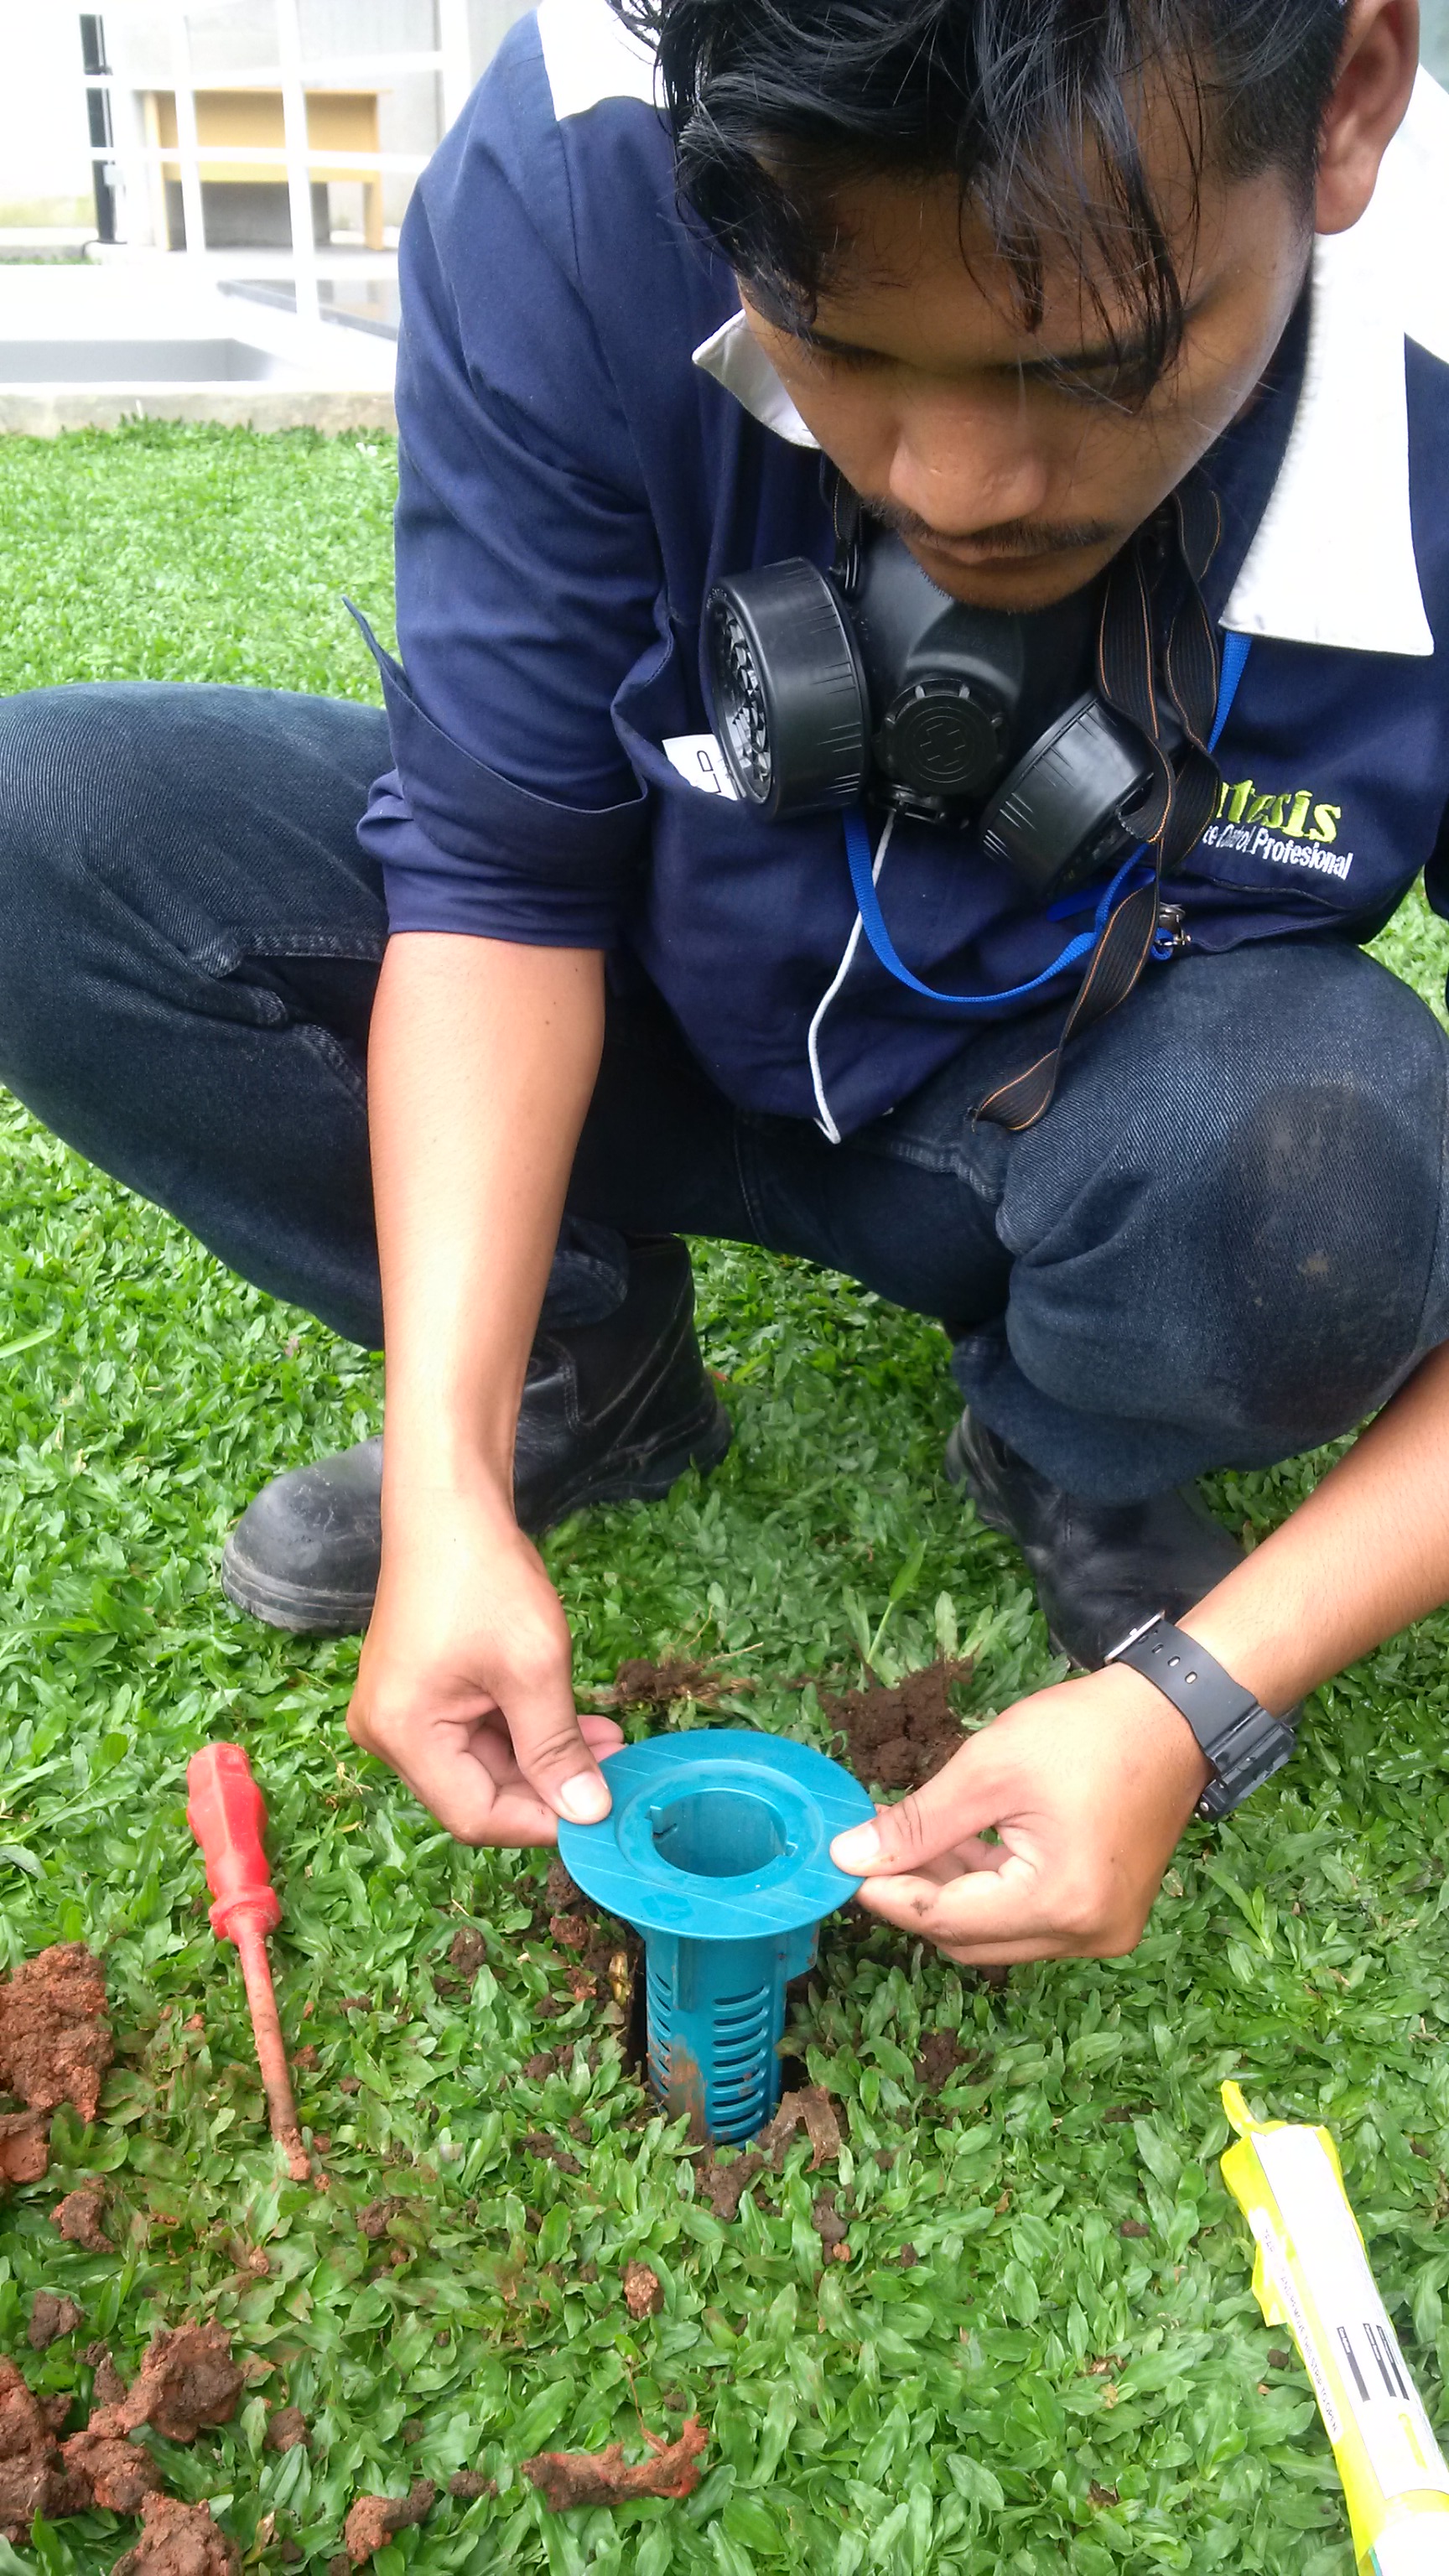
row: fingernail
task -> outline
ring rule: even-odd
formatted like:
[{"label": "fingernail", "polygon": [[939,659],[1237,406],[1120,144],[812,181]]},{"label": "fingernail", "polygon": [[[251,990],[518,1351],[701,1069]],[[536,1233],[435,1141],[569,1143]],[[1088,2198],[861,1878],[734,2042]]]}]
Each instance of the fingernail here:
[{"label": "fingernail", "polygon": [[581,1824],[591,1824],[602,1820],[610,1812],[611,1798],[607,1787],[598,1771],[587,1771],[576,1775],[562,1785],[557,1794],[559,1808],[569,1820]]},{"label": "fingernail", "polygon": [[836,1865],[847,1872],[863,1875],[880,1856],[881,1846],[879,1832],[873,1824],[864,1824],[839,1835],[831,1844],[831,1856]]}]

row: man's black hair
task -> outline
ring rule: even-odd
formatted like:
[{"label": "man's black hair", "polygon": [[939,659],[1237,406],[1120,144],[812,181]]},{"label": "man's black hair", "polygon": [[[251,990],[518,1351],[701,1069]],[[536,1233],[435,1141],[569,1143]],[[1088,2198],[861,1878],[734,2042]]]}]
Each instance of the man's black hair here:
[{"label": "man's black hair", "polygon": [[1345,30],[1344,0],[611,0],[620,17],[658,46],[663,93],[675,138],[680,196],[723,251],[762,310],[789,327],[808,327],[818,299],[851,252],[840,217],[840,189],[869,176],[950,177],[1010,269],[1025,326],[1040,324],[1045,263],[1070,243],[1110,342],[1131,337],[1147,386],[1169,365],[1180,335],[1184,293],[1168,225],[1147,169],[1140,119],[1148,104],[1175,116],[1187,149],[1193,200],[1208,169],[1235,178],[1278,167],[1306,206]]}]

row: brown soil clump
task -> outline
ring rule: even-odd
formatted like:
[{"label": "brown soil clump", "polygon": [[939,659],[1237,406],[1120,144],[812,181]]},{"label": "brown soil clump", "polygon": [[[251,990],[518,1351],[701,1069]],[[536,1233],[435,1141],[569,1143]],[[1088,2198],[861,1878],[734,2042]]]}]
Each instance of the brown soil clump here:
[{"label": "brown soil clump", "polygon": [[7,1983],[0,1985],[0,2090],[14,2094],[31,2110],[50,2112],[69,2101],[86,2123],[96,2118],[101,2082],[114,2056],[103,1979],[98,1962],[82,1943],[58,1944],[21,1963]]},{"label": "brown soil clump", "polygon": [[714,1706],[726,1692],[752,1691],[756,1685],[749,1677],[722,1675],[689,1658],[671,1657],[657,1662],[643,1658],[627,1658],[618,1666],[613,1687],[592,1695],[597,1703],[617,1708],[648,1708],[661,1713],[673,1704],[687,1700],[703,1706]]},{"label": "brown soil clump", "polygon": [[737,2217],[741,2198],[759,2173],[767,2168],[768,2159],[760,2154],[748,2151],[728,2164],[719,2163],[713,2156],[705,2158],[698,2169],[700,2187],[714,2214],[723,2221],[730,2222]]},{"label": "brown soil clump", "polygon": [[929,2092],[939,2091],[950,2079],[959,2066],[966,2062],[969,2052],[963,2049],[956,2034],[948,2030],[935,2030],[923,2035],[921,2048],[914,2062],[916,2082]]},{"label": "brown soil clump", "polygon": [[126,2384],[113,2363],[109,2346],[101,2340],[87,2346],[81,2358],[93,2371],[92,2398],[93,2407],[100,2408],[118,2405],[126,2395]]},{"label": "brown soil clump", "polygon": [[571,2175],[579,2175],[583,2169],[578,2159],[543,2133],[526,2133],[520,2142],[525,2150],[534,2156],[551,2162],[560,2172]]},{"label": "brown soil clump", "polygon": [[474,1976],[486,1958],[486,1943],[481,1933],[472,1927],[463,1927],[456,1932],[447,1954],[449,1964],[469,1976]]},{"label": "brown soil clump", "polygon": [[265,2447],[274,2452],[283,2453],[308,2442],[309,2428],[301,2410],[295,2406],[286,2406],[273,2413],[268,2422],[265,2438]]},{"label": "brown soil clump", "polygon": [[48,2115],[40,2111],[27,2110],[0,2116],[0,2184],[23,2184],[43,2178],[48,2168]]},{"label": "brown soil clump", "polygon": [[35,2399],[13,2361],[0,2358],[0,2533],[13,2542],[26,2541],[36,2512],[51,2520],[87,2509],[91,2500],[90,2488],[69,2471],[55,2435],[69,2405],[65,2395],[47,2404]]},{"label": "brown soil clump", "polygon": [[83,2321],[83,2311],[73,2299],[40,2290],[33,2299],[27,2330],[27,2343],[37,2352],[47,2349],[51,2343],[75,2331]]},{"label": "brown soil clump", "polygon": [[844,1741],[850,1766],[862,1782],[886,1790],[914,1791],[941,1769],[964,1742],[962,1729],[948,1702],[950,1686],[969,1680],[974,1667],[970,1659],[943,1659],[906,1676],[894,1687],[878,1683],[837,1695],[819,1693],[824,1714]]},{"label": "brown soil clump", "polygon": [[805,2127],[812,2149],[809,2170],[814,2171],[841,2154],[842,2138],[838,2117],[830,2096],[819,2086],[812,2085],[784,2094],[773,2118],[758,2134],[757,2145],[762,2153],[773,2158],[777,2172],[782,2167],[785,2150],[801,2126]]},{"label": "brown soil clump", "polygon": [[167,2495],[147,2495],[142,2504],[143,2530],[137,2545],[117,2561],[111,2576],[238,2576],[240,2557],[237,2548],[214,2521],[208,2503],[187,2504]]},{"label": "brown soil clump", "polygon": [[543,1890],[544,1901],[550,1911],[565,1912],[588,1904],[582,1892],[561,1860],[555,1855],[549,1862]]},{"label": "brown soil clump", "polygon": [[99,2223],[105,2206],[105,2189],[99,2184],[82,2185],[60,2200],[51,2213],[52,2222],[66,2240],[90,2251],[107,2253],[113,2250]]},{"label": "brown soil clump", "polygon": [[846,2242],[848,2231],[847,2223],[838,2210],[835,2195],[831,2190],[818,2195],[812,2207],[812,2222],[827,2253]]},{"label": "brown soil clump", "polygon": [[406,2498],[396,2499],[367,2495],[356,2500],[345,2519],[344,2536],[346,2555],[352,2567],[361,2566],[396,2533],[422,2521],[435,2501],[436,2489],[431,2479],[415,2479]]},{"label": "brown soil clump", "polygon": [[561,2512],[585,2506],[605,2506],[651,2495],[681,2499],[692,2493],[699,2483],[698,2459],[707,2446],[708,2435],[699,2418],[687,2420],[675,2442],[666,2442],[643,2427],[651,2457],[626,2467],[622,2459],[623,2443],[614,2443],[597,2453],[543,2453],[521,2463],[521,2471],[539,2491],[550,2511]]},{"label": "brown soil clump", "polygon": [[471,2502],[483,2496],[494,2496],[497,2492],[496,2481],[480,2472],[464,2470],[453,2474],[448,2481],[448,2493],[458,2501]]},{"label": "brown soil clump", "polygon": [[376,2242],[384,2235],[389,2221],[403,2205],[395,2195],[376,2199],[358,2214],[358,2228],[362,2235],[370,2241]]},{"label": "brown soil clump", "polygon": [[89,2423],[62,2445],[65,2465],[105,2509],[128,2515],[140,2512],[146,2495],[161,2493],[161,2473],[148,2451],[114,2427],[115,2409],[104,2408],[93,2414]]},{"label": "brown soil clump", "polygon": [[623,2268],[622,2285],[625,2304],[630,2316],[637,2321],[661,2313],[664,2305],[664,2290],[658,2275],[647,2263],[631,2259]]},{"label": "brown soil clump", "polygon": [[226,2423],[233,2418],[244,2383],[243,2371],[232,2361],[229,2335],[220,2325],[214,2324],[184,2325],[172,2331],[162,2331],[149,2345],[137,2378],[121,2405],[113,2410],[117,2429],[129,2432],[147,2423],[167,2438],[185,2445],[193,2441],[202,2426]]}]

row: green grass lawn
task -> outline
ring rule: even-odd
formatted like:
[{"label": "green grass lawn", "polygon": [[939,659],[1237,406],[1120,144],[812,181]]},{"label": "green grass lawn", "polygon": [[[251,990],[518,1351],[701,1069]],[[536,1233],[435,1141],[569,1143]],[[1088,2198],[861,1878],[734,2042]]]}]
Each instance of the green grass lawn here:
[{"label": "green grass lawn", "polygon": [[[459,1849],[344,1732],[356,1642],[297,1642],[232,1617],[215,1587],[218,1545],[241,1504],[274,1470],[378,1427],[378,1365],[228,1276],[169,1221],[90,1170],[8,1105],[0,1218],[0,1962],[78,1936],[105,1952],[120,2052],[94,2131],[57,2117],[52,2175],[0,2211],[0,2341],[39,2390],[89,2393],[86,2342],[104,2336],[128,2370],[157,2324],[215,2316],[269,2369],[231,2428],[166,2455],[173,2489],[211,2498],[252,2565],[333,2556],[352,2495],[432,2475],[444,2500],[377,2560],[381,2576],[417,2570],[914,2576],[914,2571],[1264,2571],[1351,2576],[1344,2515],[1304,2375],[1257,2318],[1242,2227],[1218,2178],[1220,2078],[1236,2073],[1263,2107],[1331,2123],[1384,2292],[1439,2422],[1449,2361],[1449,2056],[1447,1624],[1430,1620],[1319,1695],[1295,1764],[1227,1825],[1190,1831],[1139,1951],[1127,1962],[1020,1969],[994,1990],[892,1933],[836,1923],[792,2044],[841,2104],[850,2261],[823,2266],[804,2142],[727,2225],[696,2194],[693,2159],[625,2070],[618,2007],[572,2003],[540,1903],[543,1858]],[[546,1552],[574,1622],[580,1687],[608,1682],[621,1657],[681,1649],[758,1680],[725,1714],[822,1740],[818,1701],[789,1677],[849,1680],[904,1573],[885,1648],[906,1666],[956,1638],[980,1659],[971,1705],[986,1713],[1056,1671],[1012,1549],[974,1526],[939,1474],[953,1403],[940,1334],[829,1275],[717,1247],[699,1257],[703,1333],[738,1426],[726,1467],[653,1509],[600,1512],[554,1533]],[[371,697],[373,673],[337,594],[387,615],[393,458],[386,441],[147,428],[0,447],[0,688],[131,676],[264,682]],[[269,1796],[285,1924],[274,1945],[284,2023],[317,2054],[298,2082],[303,2122],[330,2138],[325,2195],[277,2180],[233,1954],[213,1942],[183,1807],[186,1757],[213,1733],[241,1737]],[[696,2407],[711,2428],[707,2477],[691,2501],[549,2518],[515,2464],[536,2449],[637,2441],[636,2404],[655,2428]],[[135,2527],[102,2514],[35,2532],[46,2576],[109,2568]],[[48,2220],[57,2189],[105,2175],[114,2255],[63,2246]],[[1265,1529],[1309,1482],[1308,1463],[1218,1485],[1228,1517]],[[38,2287],[73,2293],[85,2326],[37,2358],[24,2328]],[[1442,932],[1409,909],[1390,953],[1437,1001]],[[917,2081],[922,2035],[945,2027],[974,2052],[943,2090]],[[618,2275],[641,2256],[665,2284],[664,2313],[633,2324]],[[471,1993],[434,1987],[461,1925],[487,1944]],[[311,2449],[264,2450],[267,2409],[292,2401],[311,2421]],[[497,2480],[497,2498],[449,2499],[445,2479],[466,2466]],[[384,2195],[397,2205],[380,2238],[359,2232],[358,2212]],[[569,2174],[522,2143],[556,2136],[581,2170]],[[0,2542],[0,2576],[32,2563]]]}]

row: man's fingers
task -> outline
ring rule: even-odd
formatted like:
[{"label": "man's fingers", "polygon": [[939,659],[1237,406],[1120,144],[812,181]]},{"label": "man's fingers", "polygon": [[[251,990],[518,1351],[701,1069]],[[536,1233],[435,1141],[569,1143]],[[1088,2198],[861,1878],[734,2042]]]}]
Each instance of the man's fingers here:
[{"label": "man's fingers", "polygon": [[613,1750],[618,1739],[617,1732],[607,1744],[599,1744],[594,1723],[580,1720],[573,1698],[567,1638],[561,1654],[556,1650],[497,1681],[497,1694],[522,1777],[555,1814],[579,1824],[596,1823],[609,1813],[613,1801],[598,1764],[597,1750]]},{"label": "man's fingers", "polygon": [[921,1873],[867,1879],[858,1891],[858,1901],[882,1919],[937,1944],[962,1964],[989,1965],[1039,1958],[1123,1955],[1134,1947],[1143,1929],[1114,1880],[1064,1873],[1048,1879],[1034,1863],[1000,1846],[980,1846],[985,1862],[965,1858],[963,1873],[944,1879],[930,1863]]},{"label": "man's fingers", "polygon": [[839,1868],[851,1874],[872,1877],[898,1871],[918,1871],[942,1853],[950,1851],[996,1822],[989,1791],[977,1784],[985,1775],[985,1766],[973,1740],[931,1780],[893,1806],[878,1808],[874,1821],[850,1829],[832,1842],[831,1857]]},{"label": "man's fingers", "polygon": [[369,1729],[354,1729],[356,1739],[387,1761],[417,1798],[455,1839],[469,1844],[546,1843],[556,1839],[555,1812],[521,1781],[508,1779],[514,1771],[505,1736],[475,1721],[460,1720],[386,1731],[385,1741],[376,1740]]}]

